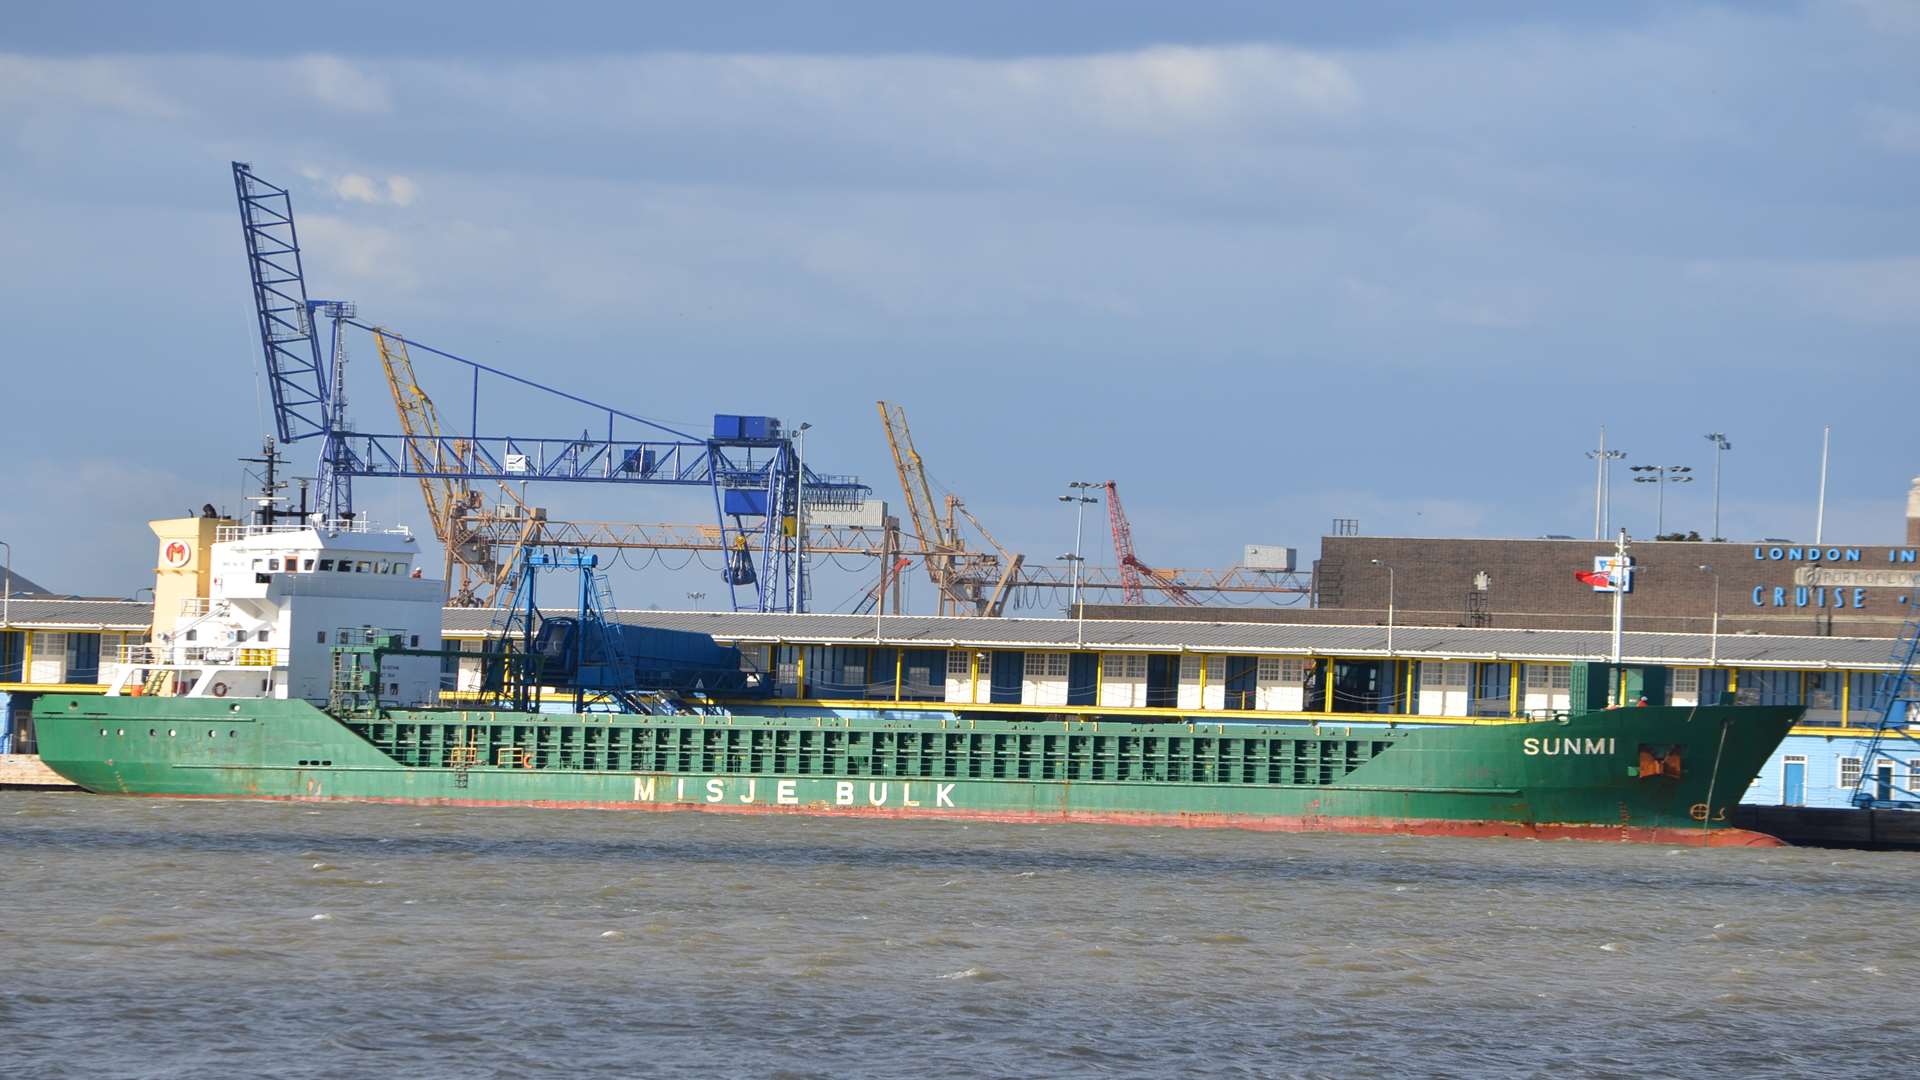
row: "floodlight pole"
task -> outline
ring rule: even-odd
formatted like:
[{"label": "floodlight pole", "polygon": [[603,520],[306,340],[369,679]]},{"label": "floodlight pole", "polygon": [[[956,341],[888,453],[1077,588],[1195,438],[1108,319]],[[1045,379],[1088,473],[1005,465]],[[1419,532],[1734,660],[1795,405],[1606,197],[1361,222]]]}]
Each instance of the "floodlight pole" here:
[{"label": "floodlight pole", "polygon": [[1717,573],[1710,564],[1701,564],[1698,569],[1711,575],[1713,583],[1710,650],[1710,663],[1717,666],[1717,647],[1720,600],[1719,588],[1720,584]]},{"label": "floodlight pole", "polygon": [[1721,530],[1721,458],[1724,451],[1733,448],[1723,432],[1706,433],[1706,438],[1714,444],[1715,450],[1714,473],[1714,519],[1712,540],[1718,542],[1724,539]]},{"label": "floodlight pole", "polygon": [[1376,558],[1369,561],[1373,564],[1381,566],[1386,569],[1389,575],[1388,603],[1386,628],[1387,632],[1386,649],[1391,660],[1394,650],[1393,646],[1395,618],[1395,567]]}]

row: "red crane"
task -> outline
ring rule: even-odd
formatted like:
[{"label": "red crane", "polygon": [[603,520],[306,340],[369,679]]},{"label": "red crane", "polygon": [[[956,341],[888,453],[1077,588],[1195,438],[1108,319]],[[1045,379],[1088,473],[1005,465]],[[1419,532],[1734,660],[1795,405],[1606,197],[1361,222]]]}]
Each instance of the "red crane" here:
[{"label": "red crane", "polygon": [[1130,526],[1117,492],[1117,483],[1109,480],[1105,486],[1112,535],[1122,581],[1124,604],[1140,605],[1145,603],[1141,580],[1143,576],[1156,582],[1164,593],[1177,604],[1188,606],[1200,606],[1201,602],[1188,593],[1175,579],[1142,562],[1134,554]]}]

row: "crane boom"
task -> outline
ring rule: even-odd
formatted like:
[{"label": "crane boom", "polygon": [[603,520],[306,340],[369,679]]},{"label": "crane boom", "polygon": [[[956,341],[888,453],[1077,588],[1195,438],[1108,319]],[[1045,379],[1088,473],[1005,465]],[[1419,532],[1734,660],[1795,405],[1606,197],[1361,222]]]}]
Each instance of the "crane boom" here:
[{"label": "crane boom", "polygon": [[1200,602],[1175,580],[1138,559],[1133,548],[1130,524],[1118,495],[1117,482],[1107,481],[1105,487],[1112,535],[1126,605],[1144,604],[1143,578],[1152,579],[1164,594],[1178,604],[1186,606],[1200,606]]},{"label": "crane boom", "polygon": [[288,191],[254,176],[248,163],[232,162],[232,174],[243,227],[255,307],[278,438],[283,444],[326,434],[331,428],[327,379],[314,320],[307,296],[301,255]]}]

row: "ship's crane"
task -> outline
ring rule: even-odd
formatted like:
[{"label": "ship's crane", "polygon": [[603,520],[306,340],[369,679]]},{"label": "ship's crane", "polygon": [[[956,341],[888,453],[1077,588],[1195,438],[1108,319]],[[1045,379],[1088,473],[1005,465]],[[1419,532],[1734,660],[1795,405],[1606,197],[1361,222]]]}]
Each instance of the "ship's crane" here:
[{"label": "ship's crane", "polygon": [[[321,440],[321,518],[334,521],[352,515],[351,477],[391,477],[446,482],[439,494],[454,496],[484,482],[540,481],[693,486],[711,489],[725,557],[724,575],[735,610],[803,610],[799,537],[787,524],[797,518],[802,497],[810,508],[857,509],[870,490],[854,477],[825,475],[801,465],[793,439],[771,417],[718,415],[712,437],[705,437],[477,362],[359,321],[350,304],[309,300],[289,192],[255,177],[249,165],[235,161],[233,169],[276,428],[282,444],[315,437]],[[332,318],[335,359],[344,366],[343,332],[351,326],[415,353],[427,353],[456,365],[471,383],[464,434],[422,428],[397,434],[351,430],[344,413],[344,390],[322,362],[316,319]],[[588,411],[605,432],[559,437],[483,434],[479,428],[482,376],[569,402]]]},{"label": "ship's crane", "polygon": [[1124,602],[1133,605],[1144,604],[1143,578],[1153,580],[1168,598],[1182,606],[1201,606],[1199,602],[1178,582],[1164,572],[1147,565],[1136,557],[1133,547],[1130,524],[1119,497],[1116,482],[1108,481],[1105,485],[1112,537],[1121,577]]}]

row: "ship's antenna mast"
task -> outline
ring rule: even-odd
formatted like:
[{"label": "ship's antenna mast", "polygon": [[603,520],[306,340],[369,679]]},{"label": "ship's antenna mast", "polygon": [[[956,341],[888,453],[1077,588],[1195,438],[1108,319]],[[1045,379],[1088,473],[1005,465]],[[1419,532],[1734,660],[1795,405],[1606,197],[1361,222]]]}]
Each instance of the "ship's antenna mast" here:
[{"label": "ship's antenna mast", "polygon": [[307,514],[307,483],[305,479],[300,480],[301,495],[299,509],[285,510],[283,493],[287,483],[279,478],[278,467],[284,459],[274,437],[268,436],[264,441],[260,458],[241,458],[241,463],[262,465],[260,494],[248,498],[258,505],[254,512],[255,524],[272,525],[283,519],[302,520]]}]

